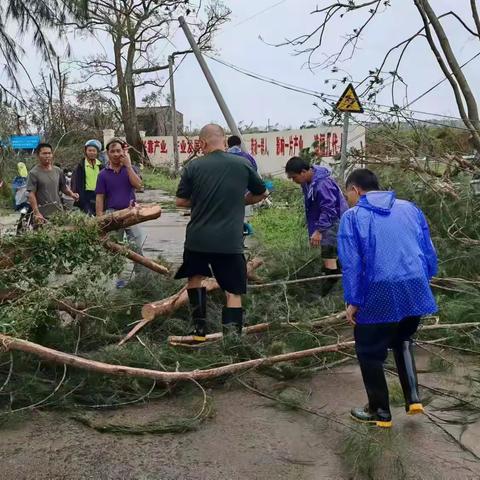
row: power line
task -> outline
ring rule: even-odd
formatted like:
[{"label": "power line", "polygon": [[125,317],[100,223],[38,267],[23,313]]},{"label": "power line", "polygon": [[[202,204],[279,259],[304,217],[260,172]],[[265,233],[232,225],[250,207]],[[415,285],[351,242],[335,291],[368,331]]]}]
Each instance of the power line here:
[{"label": "power line", "polygon": [[[275,85],[288,90],[318,98],[323,101],[327,101],[326,98],[330,98],[332,102],[337,100],[339,98],[332,94],[315,91],[300,87],[255,73],[242,68],[218,58],[213,57],[206,55],[210,59],[242,74],[261,81]],[[447,125],[429,120],[414,118],[415,121],[429,124],[468,131],[467,127],[462,127],[451,125]],[[446,118],[450,118],[456,120],[462,120],[458,117],[454,117],[422,111],[408,110],[409,114],[416,113]],[[365,106],[365,110],[383,114],[393,116],[398,118],[398,113],[378,110]],[[373,104],[380,107],[391,108],[391,107],[385,105]],[[406,111],[406,108],[399,108],[397,112],[402,111]],[[363,102],[367,105],[371,102]]]},{"label": "power line", "polygon": [[[450,74],[438,82],[412,101],[407,104],[406,108],[407,108],[411,105],[419,100],[425,96],[447,80],[448,78],[449,77],[453,75],[452,71]],[[460,68],[463,68],[475,59],[480,56],[480,52],[479,52],[471,58],[460,66]]]},{"label": "power line", "polygon": [[233,25],[233,27],[236,27],[245,23],[253,19],[282,4],[287,2],[289,0],[281,0],[271,5],[243,20]]}]

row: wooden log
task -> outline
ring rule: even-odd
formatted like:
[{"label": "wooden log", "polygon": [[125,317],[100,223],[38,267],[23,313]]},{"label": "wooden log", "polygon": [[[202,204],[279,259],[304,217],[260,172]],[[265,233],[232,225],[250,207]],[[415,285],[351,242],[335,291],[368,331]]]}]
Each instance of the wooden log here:
[{"label": "wooden log", "polygon": [[103,245],[109,250],[118,253],[125,256],[131,260],[142,265],[151,270],[160,274],[165,275],[169,275],[169,270],[164,266],[156,262],[137,253],[123,245],[120,245],[114,242],[109,240],[104,240]]},{"label": "wooden log", "polygon": [[[135,335],[146,325],[160,315],[169,315],[182,306],[188,303],[188,295],[186,287],[185,285],[179,292],[163,300],[147,304],[142,309],[142,320],[136,324],[134,328],[119,342],[119,346],[125,343]],[[247,263],[247,276],[250,276],[258,268],[263,264],[263,259],[255,258]],[[219,286],[215,279],[205,279],[201,284],[209,291],[211,291],[219,288]]]},{"label": "wooden log", "polygon": [[355,342],[348,341],[301,351],[291,352],[274,356],[255,359],[210,369],[179,372],[163,371],[117,365],[91,360],[78,356],[51,349],[35,343],[0,334],[0,348],[6,351],[20,351],[34,355],[46,362],[56,363],[103,374],[132,377],[138,377],[154,379],[161,383],[168,384],[174,382],[193,380],[199,381],[212,379],[282,362],[294,361],[328,352],[335,352],[353,347]]},{"label": "wooden log", "polygon": [[[269,330],[273,326],[277,325],[284,328],[306,326],[313,329],[338,323],[346,318],[346,312],[340,312],[335,314],[327,316],[317,321],[312,322],[311,324],[299,323],[296,322],[275,324],[270,322],[267,322],[245,327],[243,329],[243,334],[252,334],[261,333]],[[193,336],[170,336],[168,339],[168,343],[172,345],[179,344],[193,344],[195,341]],[[222,331],[206,335],[206,341],[216,341],[223,338]]]},{"label": "wooden log", "polygon": [[138,205],[133,207],[109,213],[97,218],[96,219],[102,232],[106,233],[111,231],[129,227],[143,222],[158,218],[161,216],[161,207],[158,205]]}]

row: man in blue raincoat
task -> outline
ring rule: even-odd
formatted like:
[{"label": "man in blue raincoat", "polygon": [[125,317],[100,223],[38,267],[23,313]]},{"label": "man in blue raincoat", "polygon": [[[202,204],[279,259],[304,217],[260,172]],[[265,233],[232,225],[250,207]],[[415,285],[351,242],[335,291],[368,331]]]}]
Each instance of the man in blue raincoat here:
[{"label": "man in blue raincoat", "polygon": [[350,174],[346,182],[347,200],[352,207],[342,216],[338,237],[339,257],[342,265],[344,295],[347,306],[347,319],[353,324],[357,355],[368,399],[368,405],[363,408],[354,408],[351,413],[354,419],[381,427],[391,427],[388,390],[383,367],[389,348],[393,350],[398,373],[405,399],[406,412],[410,414],[423,413],[423,407],[420,399],[411,339],[419,325],[420,317],[435,312],[437,308],[429,283],[437,271],[437,256],[431,240],[428,226],[422,211],[411,202],[396,199],[394,191],[379,191],[378,179],[369,169],[357,169]]},{"label": "man in blue raincoat", "polygon": [[[310,166],[308,162],[300,157],[292,157],[286,164],[285,171],[289,179],[301,185],[304,196],[305,211],[310,244],[314,248],[321,247],[321,253],[323,261],[323,272],[327,275],[333,275],[341,273],[337,263],[337,233],[341,215],[349,208],[340,188],[332,177],[329,169],[316,165]],[[336,279],[323,280],[321,294],[326,295],[334,286]]]}]

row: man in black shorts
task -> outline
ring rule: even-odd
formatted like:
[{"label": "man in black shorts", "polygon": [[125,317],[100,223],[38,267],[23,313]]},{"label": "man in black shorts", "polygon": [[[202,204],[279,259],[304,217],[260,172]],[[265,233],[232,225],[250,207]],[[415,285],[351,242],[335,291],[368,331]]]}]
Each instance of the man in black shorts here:
[{"label": "man in black shorts", "polygon": [[202,285],[202,280],[213,275],[217,281],[221,289],[225,291],[227,304],[222,313],[222,322],[224,333],[232,329],[240,334],[243,326],[243,312],[241,295],[246,293],[247,281],[246,263],[243,253],[243,225],[245,206],[255,204],[266,198],[268,192],[262,180],[247,160],[239,156],[225,152],[225,132],[219,125],[209,124],[201,129],[199,139],[204,156],[191,161],[184,169],[178,189],[176,203],[178,207],[191,208],[191,219],[187,227],[183,263],[174,278],[188,278],[187,286],[193,321],[195,341],[205,341],[206,331],[206,290]]}]

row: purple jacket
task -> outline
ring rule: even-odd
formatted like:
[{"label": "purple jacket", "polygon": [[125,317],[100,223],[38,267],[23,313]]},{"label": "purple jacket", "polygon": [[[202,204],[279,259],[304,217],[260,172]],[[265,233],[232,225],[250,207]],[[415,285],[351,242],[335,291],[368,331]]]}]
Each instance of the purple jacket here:
[{"label": "purple jacket", "polygon": [[240,147],[236,146],[235,146],[228,149],[228,153],[230,153],[241,156],[249,161],[252,167],[255,171],[258,171],[258,167],[256,162],[252,155],[251,155],[247,152],[242,151]]},{"label": "purple jacket", "polygon": [[306,217],[309,237],[317,230],[323,234],[322,245],[336,245],[336,233],[341,215],[348,209],[347,203],[338,185],[333,179],[329,170],[324,167],[313,165],[314,175],[311,183],[302,185],[304,197]]}]

